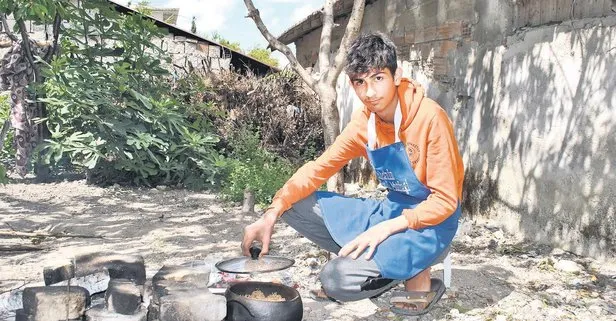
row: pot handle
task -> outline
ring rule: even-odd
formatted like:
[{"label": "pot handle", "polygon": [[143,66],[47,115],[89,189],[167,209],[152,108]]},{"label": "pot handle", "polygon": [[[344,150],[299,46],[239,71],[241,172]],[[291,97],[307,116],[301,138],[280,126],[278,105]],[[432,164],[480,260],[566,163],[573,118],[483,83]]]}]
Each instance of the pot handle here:
[{"label": "pot handle", "polygon": [[237,308],[234,312],[234,317],[237,312],[237,316],[241,318],[249,318],[247,317],[253,318],[255,317],[251,312],[242,302],[235,300],[231,300],[227,301],[228,308],[229,307],[234,303],[235,303],[242,307],[241,308]]}]

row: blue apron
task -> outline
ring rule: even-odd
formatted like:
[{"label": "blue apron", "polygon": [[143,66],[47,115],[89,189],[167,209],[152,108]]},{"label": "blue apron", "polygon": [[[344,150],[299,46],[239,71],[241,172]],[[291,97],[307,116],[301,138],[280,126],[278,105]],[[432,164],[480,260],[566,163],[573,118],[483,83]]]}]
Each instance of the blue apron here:
[{"label": "blue apron", "polygon": [[[368,144],[367,149],[368,157],[380,182],[389,191],[386,199],[381,201],[361,198],[352,198],[329,192],[317,192],[317,198],[321,207],[325,223],[334,240],[341,246],[346,244],[371,227],[379,223],[399,216],[405,208],[413,208],[427,199],[432,192],[419,181],[414,172],[404,146],[398,137],[402,117],[399,104],[396,109],[395,119],[396,143],[372,151],[376,141],[375,114],[371,114],[368,124]],[[385,278],[404,280],[411,278],[433,264],[434,262],[450,244],[457,230],[461,209],[460,203],[455,212],[443,222],[438,225],[417,230],[409,229],[390,236],[376,248],[373,258]]]}]

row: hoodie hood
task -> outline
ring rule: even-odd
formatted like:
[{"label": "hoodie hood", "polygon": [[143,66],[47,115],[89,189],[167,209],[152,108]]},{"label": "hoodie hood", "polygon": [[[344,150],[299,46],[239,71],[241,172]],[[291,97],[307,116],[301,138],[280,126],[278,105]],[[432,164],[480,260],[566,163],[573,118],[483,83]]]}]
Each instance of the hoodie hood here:
[{"label": "hoodie hood", "polygon": [[398,96],[402,114],[401,131],[409,127],[419,110],[422,101],[424,97],[425,90],[420,84],[413,80],[403,78],[398,88]]}]

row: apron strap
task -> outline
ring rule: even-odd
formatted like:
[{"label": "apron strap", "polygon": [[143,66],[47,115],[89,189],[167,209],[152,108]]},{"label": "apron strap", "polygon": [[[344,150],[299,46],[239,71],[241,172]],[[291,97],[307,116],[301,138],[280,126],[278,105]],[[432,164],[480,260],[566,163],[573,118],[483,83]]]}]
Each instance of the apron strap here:
[{"label": "apron strap", "polygon": [[[377,148],[376,121],[375,116],[376,118],[374,111],[370,115],[367,126],[368,146],[371,151]],[[395,112],[394,116],[395,134],[395,143],[400,142],[399,132],[400,130],[402,118],[402,114],[399,101],[398,102]]]}]

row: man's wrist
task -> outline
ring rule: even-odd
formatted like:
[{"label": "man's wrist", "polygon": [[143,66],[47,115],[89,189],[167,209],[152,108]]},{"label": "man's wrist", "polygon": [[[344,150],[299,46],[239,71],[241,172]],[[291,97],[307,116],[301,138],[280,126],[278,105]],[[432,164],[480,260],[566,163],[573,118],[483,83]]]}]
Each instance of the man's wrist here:
[{"label": "man's wrist", "polygon": [[264,213],[262,217],[265,221],[270,223],[273,224],[275,223],[279,216],[276,210],[272,209],[269,209]]}]

